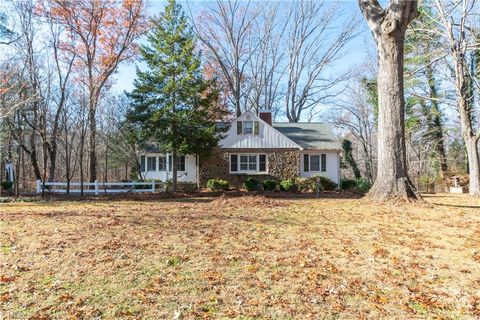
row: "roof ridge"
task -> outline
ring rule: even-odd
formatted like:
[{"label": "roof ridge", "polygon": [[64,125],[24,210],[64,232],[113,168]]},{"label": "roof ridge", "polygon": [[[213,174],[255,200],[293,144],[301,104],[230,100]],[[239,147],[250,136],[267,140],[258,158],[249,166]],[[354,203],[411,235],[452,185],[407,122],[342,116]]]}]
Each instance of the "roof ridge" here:
[{"label": "roof ridge", "polygon": [[289,124],[293,125],[298,124],[329,124],[325,122],[272,122],[272,124]]}]

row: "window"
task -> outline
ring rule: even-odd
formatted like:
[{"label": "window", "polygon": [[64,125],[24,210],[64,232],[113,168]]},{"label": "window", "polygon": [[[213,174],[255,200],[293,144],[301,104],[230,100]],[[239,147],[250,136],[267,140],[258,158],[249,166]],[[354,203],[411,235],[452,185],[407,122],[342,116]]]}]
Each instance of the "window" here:
[{"label": "window", "polygon": [[253,121],[243,121],[243,134],[252,134],[253,132]]},{"label": "window", "polygon": [[326,172],[326,154],[322,154],[321,157],[321,170],[322,172]]},{"label": "window", "polygon": [[141,156],[140,158],[140,162],[141,172],[145,172],[146,171],[145,168],[146,170],[145,163],[146,159],[145,159],[146,157],[145,156]]},{"label": "window", "polygon": [[305,154],[304,157],[304,167],[303,172],[315,171],[320,172],[318,171],[325,172],[326,172],[326,154],[317,155],[313,155]]},{"label": "window", "polygon": [[166,171],[166,158],[165,156],[161,156],[157,159],[159,159],[159,166],[158,170],[161,171]]},{"label": "window", "polygon": [[265,154],[230,154],[230,172],[267,172],[266,156]]},{"label": "window", "polygon": [[310,155],[310,171],[320,171],[320,156],[318,155]]},{"label": "window", "polygon": [[[177,157],[177,171],[185,171],[185,156],[182,155]],[[169,171],[172,171],[172,155],[169,155]]]},{"label": "window", "polygon": [[230,171],[233,172],[237,172],[238,170],[238,155],[234,154],[231,154],[230,157]]},{"label": "window", "polygon": [[261,154],[260,156],[259,154],[259,171],[262,172],[266,172],[266,156],[265,154]]},{"label": "window", "polygon": [[147,157],[147,171],[156,171],[156,157]]},{"label": "window", "polygon": [[238,135],[245,134],[243,135],[252,134],[258,135],[259,133],[259,121],[237,121],[237,133]]}]

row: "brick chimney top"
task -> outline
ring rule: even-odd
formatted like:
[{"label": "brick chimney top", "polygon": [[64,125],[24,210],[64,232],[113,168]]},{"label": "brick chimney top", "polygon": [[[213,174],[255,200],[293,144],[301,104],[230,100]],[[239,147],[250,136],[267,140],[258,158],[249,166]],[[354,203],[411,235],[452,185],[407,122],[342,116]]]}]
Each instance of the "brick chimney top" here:
[{"label": "brick chimney top", "polygon": [[272,115],[271,110],[260,110],[259,113],[259,118],[266,122],[267,123],[271,126],[272,124]]}]

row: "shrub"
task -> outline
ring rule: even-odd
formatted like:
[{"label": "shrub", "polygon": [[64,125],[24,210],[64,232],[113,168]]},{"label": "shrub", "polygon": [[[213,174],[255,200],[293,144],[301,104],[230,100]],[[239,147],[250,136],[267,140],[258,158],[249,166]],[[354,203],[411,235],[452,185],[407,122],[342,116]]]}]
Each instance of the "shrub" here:
[{"label": "shrub", "polygon": [[297,189],[303,192],[305,192],[310,191],[315,189],[315,181],[314,181],[310,178],[299,178],[295,180],[297,188]]},{"label": "shrub", "polygon": [[253,191],[258,190],[260,183],[258,179],[251,177],[247,179],[246,180],[244,183],[244,187],[249,191]]},{"label": "shrub", "polygon": [[332,191],[336,189],[337,188],[337,184],[333,181],[330,179],[326,177],[320,176],[321,190],[324,191]]},{"label": "shrub", "polygon": [[219,179],[209,179],[207,183],[207,187],[209,190],[216,191],[221,190],[223,191],[227,191],[229,188],[229,182],[225,180]]},{"label": "shrub", "polygon": [[9,181],[1,181],[0,184],[1,188],[5,190],[9,190],[12,189],[13,185],[13,182]]},{"label": "shrub", "polygon": [[368,180],[364,179],[357,179],[355,182],[355,189],[359,192],[363,193],[367,193],[370,189],[372,185]]},{"label": "shrub", "polygon": [[282,180],[280,183],[280,190],[285,191],[295,191],[296,189],[296,185],[294,181],[289,179],[285,180]]},{"label": "shrub", "polygon": [[316,191],[317,187],[318,179],[320,180],[320,191],[332,191],[336,189],[337,185],[335,182],[330,179],[326,177],[320,176],[312,176],[314,177],[297,179],[298,187],[301,191]]},{"label": "shrub", "polygon": [[352,179],[341,179],[340,182],[340,189],[345,190],[354,189],[356,186],[356,181]]},{"label": "shrub", "polygon": [[264,181],[263,182],[263,189],[267,191],[275,191],[276,189],[277,184],[276,181],[272,180],[266,180]]}]

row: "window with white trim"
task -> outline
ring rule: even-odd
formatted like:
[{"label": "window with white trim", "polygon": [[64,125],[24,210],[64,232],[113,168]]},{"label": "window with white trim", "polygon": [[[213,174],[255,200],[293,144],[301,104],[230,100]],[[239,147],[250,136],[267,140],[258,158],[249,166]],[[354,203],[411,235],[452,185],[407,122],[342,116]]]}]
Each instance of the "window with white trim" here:
[{"label": "window with white trim", "polygon": [[243,121],[243,134],[252,134],[253,132],[253,121]]},{"label": "window with white trim", "polygon": [[152,157],[148,156],[147,159],[147,171],[156,171],[156,157]]},{"label": "window with white trim", "polygon": [[256,121],[248,120],[246,121],[237,121],[237,135],[246,135],[250,134],[257,135],[259,134],[259,121]]},{"label": "window with white trim", "polygon": [[303,171],[306,172],[326,172],[326,154],[304,154],[304,166]]},{"label": "window with white trim", "polygon": [[[183,155],[179,156],[177,156],[177,171],[185,171],[185,156]],[[172,155],[169,155],[169,171],[172,172],[172,166],[173,162]]]},{"label": "window with white trim", "polygon": [[158,170],[161,171],[166,171],[166,156],[159,156],[158,161],[159,159],[159,166]]},{"label": "window with white trim", "polygon": [[261,173],[266,173],[267,171],[266,154],[230,154],[230,173],[254,173],[256,172]]}]

